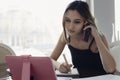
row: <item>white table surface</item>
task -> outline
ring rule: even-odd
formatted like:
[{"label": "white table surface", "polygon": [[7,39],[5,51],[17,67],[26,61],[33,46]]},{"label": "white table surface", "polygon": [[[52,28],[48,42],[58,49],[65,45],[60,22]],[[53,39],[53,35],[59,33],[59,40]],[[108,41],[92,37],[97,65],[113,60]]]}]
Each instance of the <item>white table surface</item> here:
[{"label": "white table surface", "polygon": [[104,75],[91,77],[83,78],[73,79],[69,77],[70,78],[63,77],[59,78],[61,77],[58,77],[58,80],[120,80],[120,75],[116,75],[108,74],[109,75]]},{"label": "white table surface", "polygon": [[[96,76],[92,77],[82,78],[73,79],[69,77],[57,77],[57,80],[120,80],[120,75],[116,75],[108,74],[109,75]],[[0,80],[13,80],[9,77],[5,78],[0,78]]]}]

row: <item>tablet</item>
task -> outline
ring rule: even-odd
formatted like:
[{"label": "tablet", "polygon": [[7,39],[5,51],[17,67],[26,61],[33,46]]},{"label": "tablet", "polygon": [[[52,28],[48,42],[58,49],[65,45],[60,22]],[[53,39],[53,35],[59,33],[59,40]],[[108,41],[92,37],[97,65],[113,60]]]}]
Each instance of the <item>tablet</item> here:
[{"label": "tablet", "polygon": [[[11,76],[13,80],[28,80],[26,79],[31,80],[57,80],[57,77],[56,77],[54,69],[50,58],[48,57],[36,57],[28,56],[30,57],[26,56],[28,57],[22,56],[14,56],[8,55],[10,56],[6,56],[6,62],[8,66],[8,67],[10,70]],[[29,68],[28,66],[29,65],[25,63],[31,63],[30,64]],[[29,77],[25,79],[23,79],[23,76],[25,77]],[[24,65],[23,64],[24,62],[26,65],[26,66]],[[23,68],[24,66],[24,70]],[[22,75],[23,74],[25,75]]]}]

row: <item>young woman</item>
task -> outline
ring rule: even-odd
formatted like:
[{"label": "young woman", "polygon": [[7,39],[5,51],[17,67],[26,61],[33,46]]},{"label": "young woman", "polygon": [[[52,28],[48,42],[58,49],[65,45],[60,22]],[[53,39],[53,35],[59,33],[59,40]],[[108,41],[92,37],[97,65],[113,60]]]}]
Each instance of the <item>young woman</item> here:
[{"label": "young woman", "polygon": [[[65,11],[64,15],[63,16],[63,32],[62,32],[57,44],[50,57],[51,57],[56,69],[57,69],[61,72],[69,72],[70,70],[71,64],[61,63],[57,62],[57,60],[61,54],[66,44],[68,47],[71,53],[72,61],[74,68],[77,68],[80,75],[80,77],[88,77],[92,76],[101,75],[109,73],[113,73],[116,69],[115,70],[116,65],[114,60],[110,53],[109,47],[106,39],[104,35],[103,34],[98,32],[94,19],[91,14],[89,8],[88,4],[86,2],[80,1],[74,1],[70,3]],[[88,39],[89,40],[84,40],[84,37],[87,37]],[[85,33],[87,32],[88,34],[86,35]]]}]

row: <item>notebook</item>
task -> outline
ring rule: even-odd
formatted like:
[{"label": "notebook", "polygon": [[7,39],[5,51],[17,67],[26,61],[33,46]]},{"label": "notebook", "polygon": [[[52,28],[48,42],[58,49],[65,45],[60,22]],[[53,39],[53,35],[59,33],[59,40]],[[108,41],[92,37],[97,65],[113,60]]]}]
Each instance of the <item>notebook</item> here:
[{"label": "notebook", "polygon": [[55,71],[57,76],[60,77],[70,77],[75,78],[79,78],[79,74],[77,69],[75,68],[71,69],[71,72],[66,73],[62,73],[57,70]]},{"label": "notebook", "polygon": [[40,57],[24,56],[6,56],[6,62],[10,70],[11,76],[13,80],[57,80],[57,77],[56,77],[54,69],[50,58],[48,57]]}]

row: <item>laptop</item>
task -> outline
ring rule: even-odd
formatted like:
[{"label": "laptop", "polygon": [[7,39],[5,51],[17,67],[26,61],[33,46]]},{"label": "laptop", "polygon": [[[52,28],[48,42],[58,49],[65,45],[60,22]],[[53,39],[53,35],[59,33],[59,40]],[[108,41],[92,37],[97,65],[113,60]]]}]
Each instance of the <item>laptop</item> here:
[{"label": "laptop", "polygon": [[56,73],[55,75],[54,67],[53,67],[51,59],[48,57],[40,57],[24,56],[13,56],[9,55],[9,57],[7,54],[6,58],[6,62],[10,71],[12,79],[13,80],[57,80]]}]

